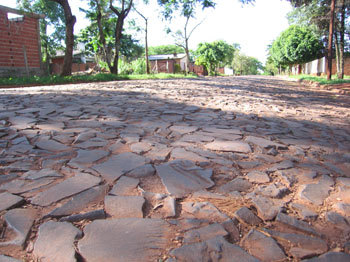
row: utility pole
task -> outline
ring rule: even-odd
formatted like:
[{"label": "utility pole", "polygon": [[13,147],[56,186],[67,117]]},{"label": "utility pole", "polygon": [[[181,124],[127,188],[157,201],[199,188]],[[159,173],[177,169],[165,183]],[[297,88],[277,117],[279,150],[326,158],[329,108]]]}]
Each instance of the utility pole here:
[{"label": "utility pole", "polygon": [[332,50],[333,40],[334,22],[334,18],[335,4],[336,0],[332,0],[331,3],[330,18],[329,31],[328,48],[328,52],[327,71],[327,80],[331,80],[332,74]]}]

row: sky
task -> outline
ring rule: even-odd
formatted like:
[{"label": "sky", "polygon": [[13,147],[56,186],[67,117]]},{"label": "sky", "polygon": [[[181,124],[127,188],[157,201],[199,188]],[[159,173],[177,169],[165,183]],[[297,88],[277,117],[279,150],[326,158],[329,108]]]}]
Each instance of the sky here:
[{"label": "sky", "polygon": [[[195,50],[200,42],[211,42],[217,40],[224,40],[230,44],[236,43],[240,44],[242,52],[246,55],[254,57],[265,63],[267,56],[267,46],[284,30],[288,28],[287,13],[292,9],[289,1],[283,0],[256,0],[254,5],[243,5],[237,0],[217,0],[216,8],[210,8],[203,11],[202,9],[197,10],[195,19],[191,19],[189,25],[190,30],[200,22],[204,21],[194,30],[189,42],[190,49]],[[179,16],[174,17],[170,23],[161,18],[160,11],[155,0],[150,0],[150,5],[146,6],[137,2],[138,10],[144,15],[149,18],[149,34],[148,38],[149,46],[153,46],[170,44],[174,44],[173,37],[165,32],[165,28],[169,27],[173,32],[184,28],[185,21]],[[77,16],[77,22],[75,26],[75,33],[77,33],[83,28],[88,25],[88,21],[84,18],[84,14],[78,10],[86,4],[86,0],[77,1],[70,0],[73,14]],[[0,5],[16,8],[16,0],[0,0]],[[130,12],[128,19],[135,18],[141,27],[145,24],[135,12]],[[144,36],[140,33],[128,31],[143,43]]]}]

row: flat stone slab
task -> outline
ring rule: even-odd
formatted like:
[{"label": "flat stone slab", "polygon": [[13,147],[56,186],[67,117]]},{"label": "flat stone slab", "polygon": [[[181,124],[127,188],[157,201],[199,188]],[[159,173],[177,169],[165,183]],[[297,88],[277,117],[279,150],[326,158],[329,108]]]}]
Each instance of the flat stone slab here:
[{"label": "flat stone slab", "polygon": [[250,171],[246,176],[247,180],[253,183],[258,183],[258,184],[262,183],[266,183],[270,182],[270,178],[265,172],[257,171]]},{"label": "flat stone slab", "polygon": [[253,198],[252,196],[252,201],[258,212],[258,216],[264,220],[273,220],[281,210],[283,205],[280,201],[275,201],[271,199],[261,196],[254,196]]},{"label": "flat stone slab", "polygon": [[142,178],[154,175],[156,171],[155,172],[155,168],[150,164],[146,164],[146,165],[141,166],[134,169],[129,172],[124,176],[126,176],[134,178]]},{"label": "flat stone slab", "polygon": [[0,212],[7,209],[20,205],[24,200],[22,197],[15,195],[12,194],[7,192],[3,192],[5,193],[0,193],[0,200],[1,198],[0,205]]},{"label": "flat stone slab", "polygon": [[276,242],[273,238],[269,237],[262,233],[252,228],[244,237],[241,242],[242,245],[249,253],[263,261],[281,261],[286,258],[286,256],[283,251]]},{"label": "flat stone slab", "polygon": [[2,255],[0,255],[0,262],[22,262],[22,260],[16,259],[8,256]]},{"label": "flat stone slab", "polygon": [[243,207],[241,208],[235,212],[235,216],[239,221],[244,223],[250,225],[254,226],[259,224],[262,222],[260,218],[255,215],[251,210],[246,207]]},{"label": "flat stone slab", "polygon": [[12,228],[15,232],[16,233],[16,237],[10,241],[4,242],[0,242],[0,246],[13,245],[23,246],[33,224],[36,217],[36,213],[34,210],[26,209],[12,209],[6,213],[4,217],[8,227]]},{"label": "flat stone slab", "polygon": [[58,173],[57,171],[47,168],[45,169],[44,169],[36,171],[32,170],[25,173],[22,177],[31,180],[35,180],[48,177],[54,178],[58,178],[63,177],[63,175]]},{"label": "flat stone slab", "polygon": [[334,183],[333,182],[329,177],[324,175],[321,179],[317,184],[309,184],[301,186],[299,196],[302,200],[306,200],[306,201],[315,205],[322,205],[324,201],[329,195],[330,190]]},{"label": "flat stone slab", "polygon": [[211,179],[212,173],[212,169],[203,169],[195,165],[193,162],[184,160],[175,160],[162,165],[156,166],[156,170],[158,175],[161,179],[163,184],[166,188],[169,193],[176,197],[183,197],[191,193],[214,186],[214,183]]},{"label": "flat stone slab", "polygon": [[244,192],[248,191],[249,189],[253,187],[253,185],[248,181],[244,179],[238,177],[227,183],[223,185],[218,188],[218,192],[223,193],[229,193],[233,191]]},{"label": "flat stone slab", "polygon": [[198,219],[204,219],[213,220],[221,222],[223,222],[229,219],[229,217],[225,214],[221,213],[214,205],[209,202],[186,202],[182,203],[182,209],[183,211],[193,215]]},{"label": "flat stone slab", "polygon": [[160,219],[124,218],[126,219],[98,220],[94,221],[84,228],[84,238],[78,242],[78,246],[79,252],[86,261],[93,262],[125,262],[148,261],[156,261],[166,246],[167,242],[166,235],[170,234],[170,229],[168,224],[164,221]]},{"label": "flat stone slab", "polygon": [[47,206],[51,204],[60,200],[79,193],[97,185],[101,182],[101,179],[97,177],[84,173],[80,173],[67,179],[60,183],[53,186],[47,190],[40,193],[31,199],[31,203],[35,205],[43,206]]},{"label": "flat stone slab", "polygon": [[142,209],[145,202],[144,198],[140,196],[106,196],[105,199],[105,208],[106,212],[114,218],[143,218],[143,213]]},{"label": "flat stone slab", "polygon": [[248,136],[245,140],[245,141],[256,145],[263,148],[271,148],[271,147],[279,149],[285,149],[288,147],[282,144],[271,141],[263,138],[252,136]]},{"label": "flat stone slab", "polygon": [[184,245],[171,251],[170,255],[175,258],[177,262],[196,262],[200,261],[207,262],[213,261],[220,262],[259,262],[260,260],[252,256],[240,247],[236,245],[228,243],[223,237],[217,237],[206,241],[192,244]]},{"label": "flat stone slab", "polygon": [[171,153],[171,157],[174,159],[184,159],[196,162],[204,162],[208,161],[208,159],[204,157],[200,156],[197,154],[186,150],[182,148],[174,148]]},{"label": "flat stone slab", "polygon": [[129,195],[133,195],[133,190],[136,189],[139,183],[139,179],[132,178],[130,177],[122,176],[116,183],[113,187],[109,193],[109,194],[118,195],[122,195],[126,196]]},{"label": "flat stone slab", "polygon": [[192,126],[178,125],[174,125],[169,128],[170,130],[181,134],[185,134],[193,132],[199,129],[197,128],[199,127]]},{"label": "flat stone slab", "polygon": [[216,140],[212,142],[205,145],[205,148],[211,150],[229,152],[247,153],[251,153],[252,152],[251,148],[248,143],[243,142],[239,141],[228,141]]},{"label": "flat stone slab", "polygon": [[63,144],[51,139],[45,138],[41,139],[40,140],[40,141],[36,143],[36,145],[38,148],[53,152],[65,151],[69,149],[71,149],[70,148]]},{"label": "flat stone slab", "polygon": [[90,205],[94,203],[96,203],[104,199],[105,196],[107,192],[107,186],[105,185],[101,185],[89,189],[80,193],[76,195],[70,200],[63,205],[59,207],[58,207],[49,213],[48,216],[57,217],[65,216],[70,215],[76,213],[78,213]]},{"label": "flat stone slab", "polygon": [[221,224],[215,223],[198,229],[194,229],[189,231],[184,234],[184,243],[192,243],[209,240],[210,239],[215,237],[220,236],[224,237],[228,235],[228,233]]},{"label": "flat stone slab", "polygon": [[114,155],[107,160],[107,161],[100,164],[94,165],[92,168],[101,174],[101,175],[108,183],[113,182],[121,176],[130,171],[138,167],[145,165],[147,161],[144,157],[131,153],[127,152],[122,154]]},{"label": "flat stone slab", "polygon": [[101,150],[78,150],[78,153],[76,157],[72,159],[69,163],[69,165],[76,166],[76,165],[87,166],[91,166],[94,162],[99,160],[107,156],[108,156],[109,153],[107,151]]},{"label": "flat stone slab", "polygon": [[329,252],[327,253],[315,258],[304,260],[302,262],[340,262],[346,262],[350,261],[350,254],[339,252]]},{"label": "flat stone slab", "polygon": [[290,215],[285,214],[281,212],[276,216],[276,222],[282,223],[283,224],[300,231],[311,234],[315,235],[319,235],[317,233],[307,222],[299,220],[297,218]]},{"label": "flat stone slab", "polygon": [[42,224],[39,228],[38,237],[35,243],[34,248],[34,255],[38,257],[41,262],[76,262],[74,242],[77,238],[81,237],[81,231],[75,227],[71,224],[66,222],[59,222],[49,221]]}]

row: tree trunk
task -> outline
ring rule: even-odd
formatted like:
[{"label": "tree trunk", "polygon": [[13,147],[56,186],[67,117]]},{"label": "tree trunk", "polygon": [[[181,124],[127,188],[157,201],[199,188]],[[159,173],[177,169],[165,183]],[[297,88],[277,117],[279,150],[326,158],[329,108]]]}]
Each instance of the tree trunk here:
[{"label": "tree trunk", "polygon": [[116,74],[117,76],[118,72],[119,53],[120,51],[122,34],[123,24],[125,17],[122,16],[122,15],[117,18],[117,20],[115,32],[115,52],[114,56],[113,63],[112,67],[110,69],[111,73]]},{"label": "tree trunk", "polygon": [[330,19],[329,28],[329,35],[328,48],[328,52],[327,71],[327,80],[331,80],[332,74],[332,50],[333,40],[334,22],[334,16],[335,4],[336,0],[332,0],[331,3]]},{"label": "tree trunk", "polygon": [[66,31],[66,39],[65,41],[66,45],[65,54],[62,72],[61,71],[61,76],[68,76],[72,74],[73,49],[74,43],[74,26],[76,22],[76,17],[72,14],[70,6],[68,0],[51,0],[61,5],[64,10],[65,17]]},{"label": "tree trunk", "polygon": [[340,69],[337,73],[338,79],[343,79],[344,77],[344,58],[345,32],[345,5],[344,0],[341,1],[340,21],[340,30],[339,53],[339,59],[338,57],[339,63],[339,69]]},{"label": "tree trunk", "polygon": [[186,69],[185,73],[186,75],[190,72],[189,68],[190,60],[189,48],[188,39],[186,39],[185,43],[186,49],[185,47],[186,59],[186,67],[185,71]]},{"label": "tree trunk", "polygon": [[145,19],[145,26],[146,24],[145,31],[145,51],[146,67],[146,74],[150,74],[150,69],[148,55],[148,19]]},{"label": "tree trunk", "polygon": [[110,59],[109,54],[107,51],[107,48],[105,36],[103,29],[102,22],[102,16],[100,3],[99,1],[101,0],[95,0],[95,1],[97,8],[97,24],[99,32],[100,41],[102,45],[102,53],[103,59],[107,64],[110,69],[111,67],[111,63]]}]

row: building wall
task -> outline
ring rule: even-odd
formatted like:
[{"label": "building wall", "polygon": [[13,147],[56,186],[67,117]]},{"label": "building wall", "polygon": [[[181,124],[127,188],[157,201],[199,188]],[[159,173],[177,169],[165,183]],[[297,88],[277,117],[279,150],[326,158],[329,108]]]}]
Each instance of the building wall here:
[{"label": "building wall", "polygon": [[[96,65],[97,64],[92,62],[88,62],[86,63],[72,63],[72,73],[86,71],[90,69],[93,69]],[[63,63],[54,63],[50,64],[50,73],[55,75],[59,75],[62,71],[63,67]],[[62,59],[63,61],[63,58]]]},{"label": "building wall", "polygon": [[[294,74],[303,73],[301,74],[319,75],[326,74],[327,72],[327,60],[324,56],[323,58],[315,60],[311,62],[302,65],[301,67],[301,71],[300,73],[298,69],[299,65],[293,67],[292,69],[292,73]],[[346,75],[350,75],[350,57],[346,57],[344,63],[344,74]],[[333,59],[332,62],[332,74],[336,74],[337,72],[335,59]]]},{"label": "building wall", "polygon": [[[7,11],[0,8],[0,77],[18,76],[35,75],[42,75],[41,62],[40,39],[38,18],[26,16],[15,19],[8,19]],[[25,56],[27,60],[27,64],[25,63]]]}]

